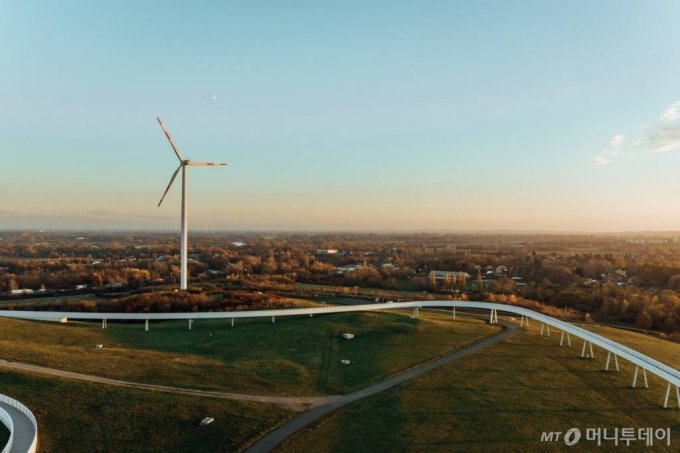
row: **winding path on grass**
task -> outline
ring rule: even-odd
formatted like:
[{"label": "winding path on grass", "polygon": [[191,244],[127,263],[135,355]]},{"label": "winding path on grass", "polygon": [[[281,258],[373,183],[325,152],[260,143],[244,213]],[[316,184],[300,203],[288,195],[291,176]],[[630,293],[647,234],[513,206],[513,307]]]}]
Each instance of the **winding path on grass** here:
[{"label": "winding path on grass", "polygon": [[37,374],[66,379],[145,390],[150,390],[183,395],[205,397],[209,397],[241,401],[255,402],[279,405],[291,410],[298,412],[324,405],[337,400],[340,396],[284,396],[254,395],[194,389],[142,383],[113,379],[63,370],[17,362],[8,361],[0,359],[0,368],[26,373]]},{"label": "winding path on grass", "polygon": [[517,329],[515,325],[503,322],[505,329],[500,332],[482,339],[445,356],[429,361],[393,376],[378,383],[357,391],[342,396],[325,404],[302,413],[283,425],[270,432],[247,449],[245,453],[269,452],[294,433],[314,423],[331,412],[356,401],[373,395],[421,376],[426,373],[477,352],[502,340],[514,334]]}]

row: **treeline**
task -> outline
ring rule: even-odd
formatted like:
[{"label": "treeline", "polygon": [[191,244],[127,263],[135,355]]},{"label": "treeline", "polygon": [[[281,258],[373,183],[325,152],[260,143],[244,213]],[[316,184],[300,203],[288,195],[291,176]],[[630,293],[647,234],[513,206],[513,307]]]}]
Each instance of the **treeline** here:
[{"label": "treeline", "polygon": [[[462,297],[514,297],[591,315],[594,319],[611,320],[668,332],[680,330],[677,299],[680,295],[680,244],[674,235],[629,236],[422,234],[192,234],[189,265],[192,283],[211,282],[226,288],[242,287],[263,290],[286,290],[300,282],[347,287],[365,287],[389,290],[437,291]],[[0,244],[0,292],[6,293],[14,289],[64,289],[82,285],[95,288],[121,284],[131,288],[177,282],[179,277],[178,240],[174,234],[54,233],[12,233],[3,235]],[[470,279],[433,283],[428,276],[432,270],[466,272]],[[225,302],[201,301],[206,304]]]},{"label": "treeline", "polygon": [[3,304],[2,309],[21,310],[54,311],[98,312],[135,313],[147,313],[156,312],[161,313],[184,312],[214,312],[244,310],[273,309],[290,307],[294,305],[289,299],[273,294],[243,291],[231,291],[222,293],[182,292],[165,291],[161,292],[145,293],[112,300],[100,299],[87,299],[63,302],[32,304]]}]

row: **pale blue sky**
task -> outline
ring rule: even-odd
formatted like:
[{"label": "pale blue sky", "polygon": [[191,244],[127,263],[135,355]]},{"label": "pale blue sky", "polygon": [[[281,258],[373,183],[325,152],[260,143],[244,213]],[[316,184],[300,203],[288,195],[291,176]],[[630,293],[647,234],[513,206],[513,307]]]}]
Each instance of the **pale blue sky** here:
[{"label": "pale blue sky", "polygon": [[430,1],[416,2],[380,1],[180,2],[0,1],[0,193],[0,228],[177,228],[179,212],[179,186],[174,187],[163,207],[155,206],[177,162],[154,119],[159,114],[186,157],[229,162],[227,169],[190,169],[190,222],[193,229],[366,229],[680,230],[680,123],[680,63],[680,1]]}]

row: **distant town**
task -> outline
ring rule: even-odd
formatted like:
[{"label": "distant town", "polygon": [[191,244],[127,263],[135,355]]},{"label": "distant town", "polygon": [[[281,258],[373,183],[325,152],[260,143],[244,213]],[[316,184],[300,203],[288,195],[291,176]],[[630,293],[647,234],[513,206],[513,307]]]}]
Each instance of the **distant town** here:
[{"label": "distant town", "polygon": [[[498,301],[540,309],[565,318],[615,323],[675,336],[680,327],[680,245],[678,234],[632,235],[526,235],[396,234],[194,233],[189,251],[190,284],[192,293],[206,292],[215,297],[228,289],[258,296],[262,291],[309,296],[324,294],[361,296],[370,299],[429,299],[445,297],[450,299]],[[46,308],[49,300],[67,301],[73,309],[97,310],[97,304],[149,291],[173,291],[179,275],[178,248],[175,234],[161,233],[108,233],[22,232],[4,232],[0,241],[0,291],[3,308],[31,307]]]}]

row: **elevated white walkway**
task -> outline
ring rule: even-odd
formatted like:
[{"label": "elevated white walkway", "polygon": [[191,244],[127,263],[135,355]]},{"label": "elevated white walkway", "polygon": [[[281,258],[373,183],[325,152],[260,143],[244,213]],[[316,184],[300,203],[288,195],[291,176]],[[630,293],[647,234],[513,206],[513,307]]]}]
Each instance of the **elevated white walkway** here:
[{"label": "elevated white walkway", "polygon": [[637,366],[632,386],[637,384],[638,370],[642,369],[645,385],[647,384],[647,370],[668,383],[663,406],[667,408],[672,388],[680,409],[680,372],[675,369],[648,356],[616,342],[566,322],[525,308],[504,304],[470,301],[413,301],[411,302],[334,306],[307,308],[229,312],[143,313],[107,313],[73,312],[19,311],[10,311],[0,310],[0,317],[6,317],[35,320],[63,321],[64,319],[101,320],[104,329],[108,320],[146,320],[145,329],[149,329],[148,320],[188,320],[190,329],[192,321],[203,319],[230,319],[233,326],[235,319],[264,317],[269,318],[274,322],[276,317],[289,316],[308,316],[337,313],[342,313],[412,308],[416,311],[425,307],[452,308],[455,317],[455,308],[466,308],[490,310],[490,322],[496,322],[498,311],[521,316],[521,326],[530,319],[542,323],[543,327],[558,329],[567,335],[567,339],[570,345],[572,335],[583,340],[582,357],[593,357],[593,344],[609,352],[605,369],[609,369],[609,363],[612,355],[618,370],[618,357],[622,358]]}]

